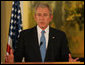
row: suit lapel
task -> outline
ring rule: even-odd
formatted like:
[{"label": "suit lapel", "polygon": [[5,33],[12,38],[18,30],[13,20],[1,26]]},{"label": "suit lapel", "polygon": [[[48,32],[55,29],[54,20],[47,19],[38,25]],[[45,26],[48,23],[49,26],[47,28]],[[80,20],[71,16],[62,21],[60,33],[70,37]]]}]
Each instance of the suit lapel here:
[{"label": "suit lapel", "polygon": [[53,58],[54,54],[54,50],[53,52],[54,48],[52,47],[54,47],[53,43],[53,39],[54,35],[51,28],[49,26],[49,36],[48,45],[46,53],[45,61],[49,61],[47,60],[51,61],[54,57]]},{"label": "suit lapel", "polygon": [[34,47],[37,53],[38,58],[41,59],[40,48],[38,40],[37,27],[35,27],[34,30],[34,44],[35,42]]}]

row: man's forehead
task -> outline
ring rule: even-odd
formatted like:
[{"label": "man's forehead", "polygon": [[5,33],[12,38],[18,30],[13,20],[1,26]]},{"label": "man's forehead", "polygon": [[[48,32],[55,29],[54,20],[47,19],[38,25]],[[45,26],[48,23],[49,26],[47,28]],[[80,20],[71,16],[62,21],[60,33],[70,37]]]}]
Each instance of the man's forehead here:
[{"label": "man's forehead", "polygon": [[41,12],[48,12],[49,14],[49,9],[46,7],[42,8],[44,7],[38,7],[36,11],[38,12],[36,13]]}]

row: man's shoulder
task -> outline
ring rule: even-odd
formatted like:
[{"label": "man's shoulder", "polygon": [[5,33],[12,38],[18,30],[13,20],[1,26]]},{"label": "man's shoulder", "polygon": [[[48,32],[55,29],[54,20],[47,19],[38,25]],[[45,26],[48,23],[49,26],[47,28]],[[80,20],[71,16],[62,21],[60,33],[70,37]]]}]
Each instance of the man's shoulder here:
[{"label": "man's shoulder", "polygon": [[50,27],[50,29],[51,31],[57,33],[55,32],[60,33],[65,33],[65,32],[59,29],[54,28]]},{"label": "man's shoulder", "polygon": [[67,34],[63,31],[62,30],[50,27],[50,31],[52,34],[59,35],[65,35]]},{"label": "man's shoulder", "polygon": [[26,34],[30,33],[31,33],[36,30],[36,26],[28,29],[26,29],[21,31],[21,33],[25,34],[28,33]]}]

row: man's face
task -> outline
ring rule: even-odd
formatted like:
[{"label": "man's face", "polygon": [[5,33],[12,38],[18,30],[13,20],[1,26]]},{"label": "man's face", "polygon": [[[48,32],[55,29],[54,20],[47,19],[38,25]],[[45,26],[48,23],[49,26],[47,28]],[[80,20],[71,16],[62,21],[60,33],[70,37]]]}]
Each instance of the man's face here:
[{"label": "man's face", "polygon": [[46,28],[49,24],[53,17],[54,16],[50,15],[50,10],[49,12],[48,8],[45,7],[45,8],[38,7],[36,11],[35,18],[34,16],[35,20],[41,29],[42,28]]}]

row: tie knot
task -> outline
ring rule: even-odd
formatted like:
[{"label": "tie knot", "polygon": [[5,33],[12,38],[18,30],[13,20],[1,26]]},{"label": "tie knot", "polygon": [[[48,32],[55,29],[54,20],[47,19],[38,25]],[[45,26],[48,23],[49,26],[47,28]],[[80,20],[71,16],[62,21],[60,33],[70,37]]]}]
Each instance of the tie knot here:
[{"label": "tie knot", "polygon": [[44,34],[45,32],[43,29],[41,33]]}]

